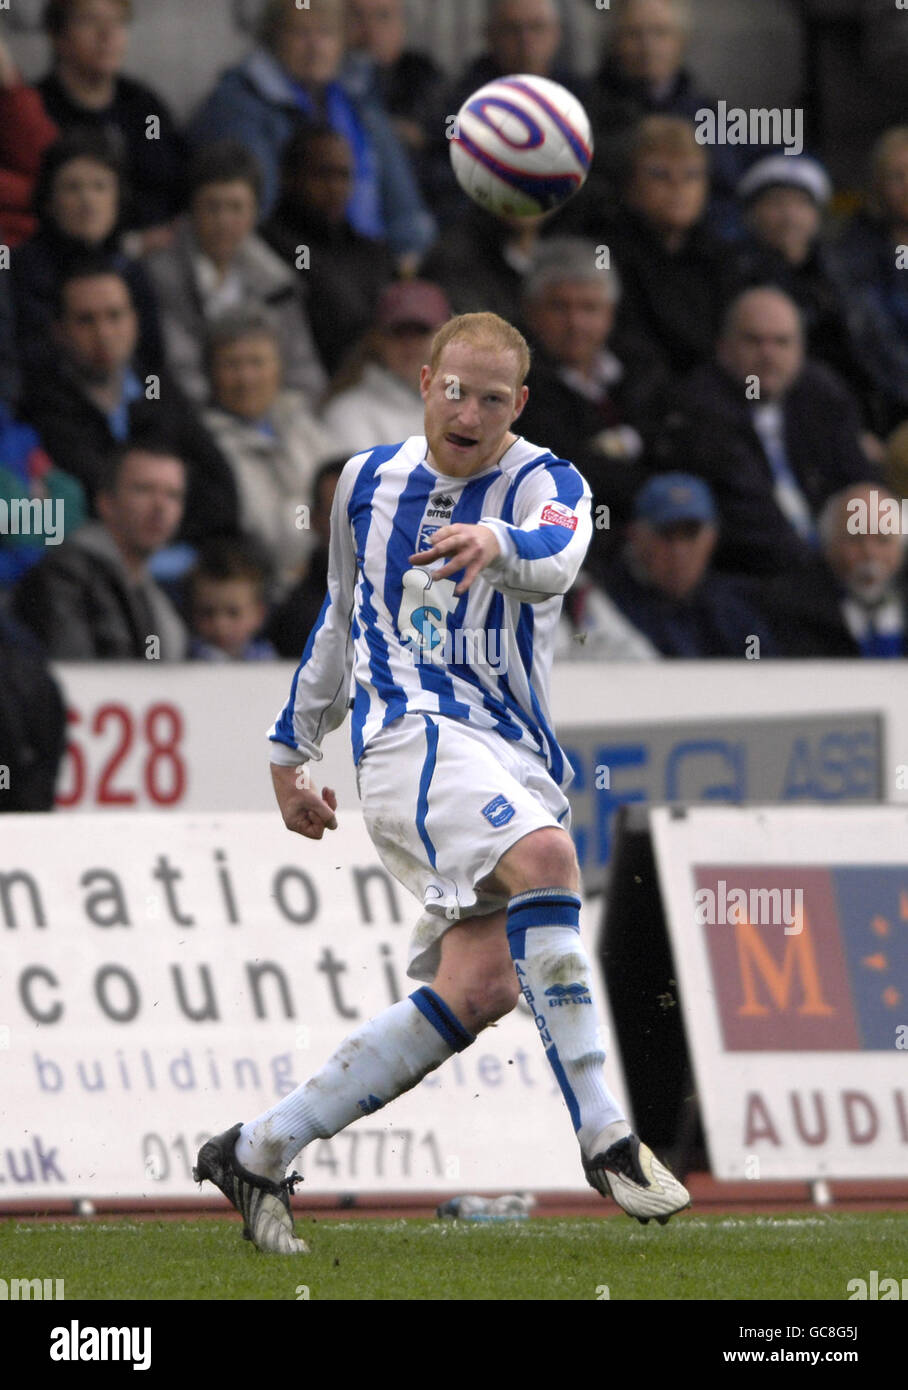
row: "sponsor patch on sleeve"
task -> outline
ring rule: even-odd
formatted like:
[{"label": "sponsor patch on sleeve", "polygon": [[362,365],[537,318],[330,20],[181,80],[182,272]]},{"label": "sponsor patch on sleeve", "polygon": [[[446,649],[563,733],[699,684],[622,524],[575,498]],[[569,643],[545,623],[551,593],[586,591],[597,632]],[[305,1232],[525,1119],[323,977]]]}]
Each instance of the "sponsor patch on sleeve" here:
[{"label": "sponsor patch on sleeve", "polygon": [[553,524],[562,526],[573,531],[577,528],[578,516],[565,504],[555,501],[546,505],[541,514],[540,524]]}]

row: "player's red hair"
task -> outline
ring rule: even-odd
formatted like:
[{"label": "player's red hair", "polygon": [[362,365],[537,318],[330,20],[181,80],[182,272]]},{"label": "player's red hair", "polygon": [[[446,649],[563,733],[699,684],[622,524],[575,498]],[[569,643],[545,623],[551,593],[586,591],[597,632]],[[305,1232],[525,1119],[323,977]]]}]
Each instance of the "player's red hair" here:
[{"label": "player's red hair", "polygon": [[517,391],[523,386],[530,367],[530,349],[523,335],[509,323],[498,315],[490,312],[461,314],[447,321],[436,334],[433,340],[429,366],[434,377],[444,350],[452,340],[463,340],[475,348],[513,352],[517,360]]}]

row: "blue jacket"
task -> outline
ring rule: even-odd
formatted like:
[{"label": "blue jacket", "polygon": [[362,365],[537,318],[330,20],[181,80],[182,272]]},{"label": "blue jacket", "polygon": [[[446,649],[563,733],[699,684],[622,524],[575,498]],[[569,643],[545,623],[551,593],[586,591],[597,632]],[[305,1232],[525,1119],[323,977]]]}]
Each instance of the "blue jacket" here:
[{"label": "blue jacket", "polygon": [[[280,161],[283,148],[297,127],[305,122],[306,116],[298,104],[295,87],[275,58],[264,48],[255,49],[241,64],[224,72],[214,90],[192,120],[188,134],[194,147],[230,137],[241,141],[258,158],[264,177],[262,216],[268,216],[277,200],[280,181]],[[364,82],[353,91],[350,77],[340,83],[373,155],[383,227],[379,229],[396,254],[425,251],[433,242],[437,233],[435,221],[424,205],[410,163],[385,114]],[[358,224],[355,194],[348,212],[352,226],[362,234],[376,236],[376,228]]]}]

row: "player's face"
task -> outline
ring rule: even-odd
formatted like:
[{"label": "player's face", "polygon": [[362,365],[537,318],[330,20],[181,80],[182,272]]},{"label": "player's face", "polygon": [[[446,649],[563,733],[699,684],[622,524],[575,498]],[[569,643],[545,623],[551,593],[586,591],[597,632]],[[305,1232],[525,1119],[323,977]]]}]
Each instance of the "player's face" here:
[{"label": "player's face", "polygon": [[63,33],[54,40],[57,57],[79,72],[92,77],[110,77],[116,75],[124,61],[128,37],[127,21],[123,6],[115,0],[81,0],[74,10]]},{"label": "player's face", "polygon": [[137,450],[127,456],[119,473],[114,493],[99,495],[98,510],[103,519],[131,554],[147,558],[170,542],[178,529],[183,511],[185,492],[185,470],[179,459],[147,454]]},{"label": "player's face", "polygon": [[258,211],[255,195],[250,185],[242,179],[227,182],[206,184],[197,191],[192,204],[192,220],[196,237],[204,253],[218,265],[227,265],[254,228]]},{"label": "player's face", "polygon": [[61,167],[54,180],[51,201],[52,218],[65,235],[97,245],[105,240],[114,228],[118,216],[119,196],[118,180],[112,169],[89,158],[80,157],[72,160]]},{"label": "player's face", "polygon": [[203,640],[222,650],[233,659],[239,658],[247,644],[261,627],[265,616],[265,609],[252,584],[246,579],[217,580],[200,577],[193,585],[193,613],[195,630]]},{"label": "player's face", "polygon": [[73,281],[65,288],[63,312],[58,331],[62,345],[79,368],[88,376],[101,381],[126,365],[135,351],[138,334],[138,321],[126,284],[117,275],[99,275]]},{"label": "player's face", "polygon": [[614,323],[614,307],[603,285],[593,282],[576,282],[554,283],[546,287],[529,311],[533,333],[541,345],[558,363],[583,369],[587,367],[604,347]]},{"label": "player's face", "polygon": [[282,369],[280,354],[274,341],[268,337],[248,337],[220,346],[214,354],[211,368],[213,395],[216,402],[221,408],[243,419],[259,420],[266,416],[281,389]]},{"label": "player's face", "polygon": [[425,406],[425,429],[432,463],[445,475],[461,477],[480,472],[496,463],[510,443],[510,429],[526,402],[528,395],[527,387],[517,385],[517,361],[514,351],[494,348],[478,348],[464,341],[453,340],[445,347],[434,375],[427,365],[422,368],[420,386]]}]

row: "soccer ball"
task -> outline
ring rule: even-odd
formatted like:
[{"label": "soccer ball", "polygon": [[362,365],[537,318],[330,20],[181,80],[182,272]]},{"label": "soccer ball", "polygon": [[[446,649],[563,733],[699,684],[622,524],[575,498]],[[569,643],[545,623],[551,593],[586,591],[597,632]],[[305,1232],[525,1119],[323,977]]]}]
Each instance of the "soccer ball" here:
[{"label": "soccer ball", "polygon": [[582,104],[560,84],[537,76],[513,75],[490,82],[473,93],[459,110],[452,133],[450,153],[455,174],[463,190],[482,207],[495,215],[516,218],[535,217],[559,207],[582,187],[589,170],[593,148],[590,123]]}]

